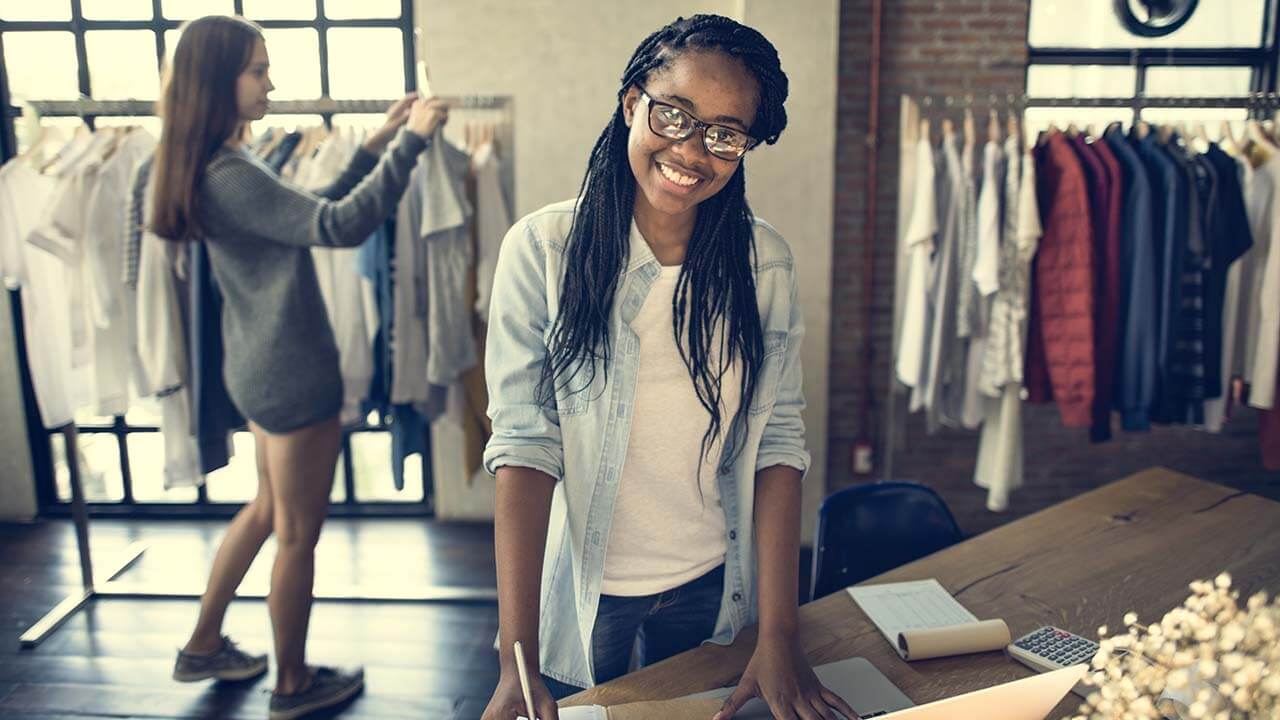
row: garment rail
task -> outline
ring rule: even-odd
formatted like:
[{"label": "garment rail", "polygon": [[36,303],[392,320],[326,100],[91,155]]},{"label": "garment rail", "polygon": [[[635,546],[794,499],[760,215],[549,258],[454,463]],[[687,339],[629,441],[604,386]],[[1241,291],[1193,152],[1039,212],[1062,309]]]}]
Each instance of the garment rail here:
[{"label": "garment rail", "polygon": [[[1280,92],[1255,92],[1234,96],[1194,96],[1178,97],[1156,96],[1104,97],[1041,97],[1010,93],[966,93],[958,95],[940,95],[921,92],[904,94],[903,99],[909,98],[917,103],[923,116],[975,108],[1021,112],[1031,108],[1111,108],[1134,111],[1136,120],[1140,120],[1143,109],[1245,109],[1252,119],[1269,119],[1280,112]],[[905,419],[900,419],[899,405],[902,399],[895,370],[897,347],[890,349],[890,357],[886,395],[886,422],[883,447],[883,477],[887,480],[895,479],[894,468],[899,432],[905,431]],[[903,261],[895,246],[895,268]]]},{"label": "garment rail", "polygon": [[[23,106],[29,106],[40,115],[50,117],[102,116],[148,116],[156,114],[156,101],[126,100],[115,101],[82,98],[78,100],[56,101],[23,101]],[[383,113],[396,100],[338,100],[330,98],[322,98],[314,100],[272,101],[269,110],[272,114],[296,114]],[[504,109],[510,106],[511,98],[504,96],[474,95],[440,96],[451,107],[462,109]],[[12,106],[8,110],[10,117],[20,117],[23,113],[22,106]]]},{"label": "garment rail", "polygon": [[[149,545],[143,541],[128,546],[105,574],[95,573],[89,542],[89,520],[80,471],[76,425],[71,424],[52,430],[64,436],[71,496],[71,507],[78,549],[83,588],[70,594],[20,636],[20,646],[28,648],[37,646],[62,624],[91,600],[103,598],[154,599],[195,599],[201,597],[204,589],[192,587],[171,587],[162,582],[131,582],[120,577],[142,557]],[[495,587],[430,585],[402,588],[353,586],[316,589],[313,595],[316,600],[352,602],[409,602],[494,603],[498,599]],[[43,117],[147,116],[156,114],[153,101],[105,101],[82,98],[74,101],[26,101],[6,109],[10,117],[21,117],[26,106]],[[318,100],[272,102],[272,114],[320,114],[326,117],[341,113],[383,113],[395,100],[338,100],[323,98]],[[504,96],[467,95],[463,96],[441,96],[451,107],[470,110],[508,110],[512,99]],[[263,599],[267,594],[260,591],[238,592],[237,597]]]},{"label": "garment rail", "polygon": [[960,95],[908,94],[918,101],[922,111],[959,110],[967,108],[1013,109],[1061,107],[1150,109],[1165,108],[1186,109],[1203,108],[1244,109],[1260,113],[1280,110],[1280,93],[1268,92],[1257,92],[1236,96],[1125,96],[1103,97],[1043,97],[1013,94],[989,94],[975,93]]}]

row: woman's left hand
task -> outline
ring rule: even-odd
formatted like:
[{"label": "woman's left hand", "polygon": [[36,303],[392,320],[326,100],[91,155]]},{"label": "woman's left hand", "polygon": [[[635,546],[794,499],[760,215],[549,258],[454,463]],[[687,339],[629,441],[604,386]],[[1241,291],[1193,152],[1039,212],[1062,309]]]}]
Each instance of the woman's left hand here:
[{"label": "woman's left hand", "polygon": [[773,717],[788,720],[837,720],[842,716],[850,720],[860,718],[843,699],[823,686],[807,661],[797,639],[762,635],[757,642],[756,648],[738,685],[712,720],[728,720],[751,698],[760,697],[766,701]]},{"label": "woman's left hand", "polygon": [[419,95],[414,91],[392,104],[386,114],[386,120],[381,128],[370,133],[363,144],[364,148],[375,155],[380,154],[394,137],[399,128],[404,125],[408,118],[411,107]]}]

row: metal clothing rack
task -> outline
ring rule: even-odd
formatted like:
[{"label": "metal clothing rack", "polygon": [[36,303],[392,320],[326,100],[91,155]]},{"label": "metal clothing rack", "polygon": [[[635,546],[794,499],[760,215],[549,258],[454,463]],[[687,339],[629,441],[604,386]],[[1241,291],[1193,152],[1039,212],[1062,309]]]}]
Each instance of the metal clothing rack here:
[{"label": "metal clothing rack", "polygon": [[[917,98],[923,115],[941,108],[946,112],[973,108],[998,109],[1020,112],[1028,108],[1112,108],[1133,110],[1136,119],[1141,119],[1142,109],[1170,108],[1185,109],[1200,108],[1247,109],[1251,118],[1259,119],[1270,118],[1280,110],[1280,92],[1255,92],[1239,96],[1201,96],[1179,97],[1149,96],[1119,97],[1038,97],[1021,94],[986,94],[943,95],[924,93],[908,93],[908,97]],[[900,401],[896,371],[896,359],[897,347],[890,349],[889,375],[886,396],[886,423],[883,453],[884,479],[889,480],[895,479],[894,468],[899,429],[898,406]],[[895,267],[902,261],[895,244]]]},{"label": "metal clothing rack", "polygon": [[[37,646],[90,600],[109,597],[137,599],[193,599],[202,597],[203,589],[187,587],[173,588],[150,582],[133,583],[118,578],[140,559],[149,546],[144,542],[133,542],[104,575],[95,574],[89,543],[89,518],[79,466],[78,431],[74,422],[57,429],[64,437],[71,496],[71,508],[77,542],[83,588],[67,596],[20,636],[20,647],[28,648]],[[497,590],[491,587],[430,585],[389,592],[384,588],[375,594],[355,585],[314,592],[313,599],[352,602],[467,602],[488,603],[497,602]],[[104,101],[83,98],[73,101],[24,101],[21,106],[9,106],[6,111],[10,117],[21,117],[25,106],[44,117],[144,116],[155,115],[155,103],[148,100]],[[322,114],[328,122],[334,113],[383,113],[394,100],[338,100],[323,98],[315,101],[285,101],[272,103],[271,112],[283,114]],[[511,97],[469,95],[443,97],[451,107],[466,109],[510,109]],[[237,598],[266,598],[266,592],[237,592]]]},{"label": "metal clothing rack", "polygon": [[922,93],[908,95],[919,99],[921,110],[939,108],[954,110],[972,108],[1022,110],[1029,108],[1062,107],[1101,108],[1125,108],[1137,111],[1148,108],[1206,108],[1245,109],[1258,114],[1280,110],[1280,92],[1255,92],[1236,96],[1167,96],[1049,97],[1030,96],[1023,94],[989,94],[941,95]]},{"label": "metal clothing rack", "polygon": [[[133,116],[148,116],[156,114],[156,101],[138,100],[97,100],[89,98],[81,98],[77,100],[57,101],[25,101],[19,106],[11,106],[7,109],[11,118],[23,116],[23,106],[29,106],[41,116],[54,117]],[[329,115],[343,113],[383,113],[396,100],[340,100],[329,98],[321,98],[313,100],[291,101],[272,101],[268,110],[273,114],[314,114]],[[510,96],[464,95],[460,96],[441,96],[451,107],[463,109],[507,109],[511,103]]]}]

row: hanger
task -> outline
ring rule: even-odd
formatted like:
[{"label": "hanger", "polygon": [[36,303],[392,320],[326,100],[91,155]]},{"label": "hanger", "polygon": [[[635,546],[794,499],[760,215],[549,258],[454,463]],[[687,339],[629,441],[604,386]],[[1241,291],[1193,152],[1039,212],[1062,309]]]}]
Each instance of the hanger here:
[{"label": "hanger", "polygon": [[919,134],[917,139],[924,139],[927,143],[931,141],[931,121],[927,118],[922,118],[919,123],[918,130]]},{"label": "hanger", "polygon": [[38,168],[40,173],[47,173],[66,158],[67,154],[74,150],[78,152],[86,146],[85,141],[91,141],[92,134],[87,125],[83,123],[76,126],[71,138]]},{"label": "hanger", "polygon": [[1203,123],[1198,122],[1194,124],[1190,142],[1192,146],[1197,152],[1202,154],[1207,153],[1212,142],[1208,135]]},{"label": "hanger", "polygon": [[964,144],[966,148],[972,148],[976,141],[976,123],[971,107],[966,107],[963,116],[963,124]]},{"label": "hanger", "polygon": [[107,133],[108,137],[107,143],[103,151],[102,159],[105,161],[112,156],[128,132],[128,127],[121,127],[120,126],[103,128],[98,131]]},{"label": "hanger", "polygon": [[999,120],[997,111],[993,108],[989,110],[989,117],[987,131],[987,136],[988,142],[995,144],[999,143],[1001,139],[1000,135]]},{"label": "hanger", "polygon": [[944,118],[942,122],[942,131],[944,138],[948,136],[953,135],[955,130],[954,123],[950,118]]},{"label": "hanger", "polygon": [[1231,124],[1229,120],[1222,120],[1220,128],[1220,133],[1219,144],[1225,152],[1237,157],[1243,156],[1242,149],[1235,139]]},{"label": "hanger", "polygon": [[1074,139],[1080,135],[1080,131],[1076,123],[1072,122],[1068,126],[1065,132],[1067,136]]},{"label": "hanger", "polygon": [[52,134],[44,125],[38,125],[36,128],[37,135],[30,145],[22,155],[23,160],[29,164],[33,169],[39,170],[42,164],[40,157]]},{"label": "hanger", "polygon": [[1132,130],[1135,137],[1140,140],[1145,139],[1150,134],[1151,128],[1150,124],[1145,121],[1138,121],[1133,126]]},{"label": "hanger", "polygon": [[266,142],[259,148],[258,155],[262,159],[270,156],[289,134],[281,128],[272,128],[273,132]]},{"label": "hanger", "polygon": [[1262,150],[1268,157],[1279,151],[1275,145],[1267,135],[1258,120],[1254,119],[1250,119],[1246,121],[1245,132],[1246,137]]},{"label": "hanger", "polygon": [[1096,125],[1093,123],[1088,123],[1085,127],[1084,133],[1089,139],[1094,140],[1100,137],[1096,130]]},{"label": "hanger", "polygon": [[901,98],[900,114],[902,133],[901,143],[905,146],[913,146],[918,142],[920,135],[919,131],[921,125],[919,121],[920,115],[919,106],[911,96],[903,94]]},{"label": "hanger", "polygon": [[[37,171],[42,164],[39,160],[39,154],[48,140],[51,134],[42,122],[39,113],[31,103],[25,100],[14,98],[13,103],[21,108],[21,122],[34,137],[30,139],[28,147],[21,155],[22,159]],[[15,119],[15,126],[19,123]]]}]

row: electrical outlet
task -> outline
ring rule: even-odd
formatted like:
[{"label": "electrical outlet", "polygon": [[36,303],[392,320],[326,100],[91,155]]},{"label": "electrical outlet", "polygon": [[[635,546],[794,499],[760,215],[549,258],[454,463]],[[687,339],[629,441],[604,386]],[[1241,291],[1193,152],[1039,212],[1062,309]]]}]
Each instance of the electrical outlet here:
[{"label": "electrical outlet", "polygon": [[859,442],[854,445],[853,452],[853,469],[855,474],[864,475],[870,475],[873,469],[873,451],[870,443],[866,442]]}]

